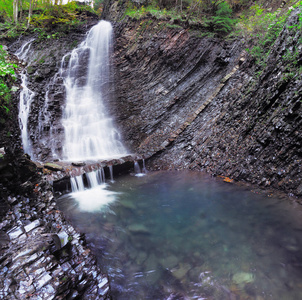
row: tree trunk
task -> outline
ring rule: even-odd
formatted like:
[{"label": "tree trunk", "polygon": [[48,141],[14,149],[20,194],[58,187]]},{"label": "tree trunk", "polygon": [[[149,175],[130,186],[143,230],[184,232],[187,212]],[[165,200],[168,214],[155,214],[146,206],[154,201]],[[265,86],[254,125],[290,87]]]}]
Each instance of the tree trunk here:
[{"label": "tree trunk", "polygon": [[14,0],[13,3],[13,18],[15,23],[18,23],[18,2],[19,2],[18,0]]},{"label": "tree trunk", "polygon": [[22,20],[23,10],[23,2],[22,1],[24,0],[19,0],[20,15],[20,20]]},{"label": "tree trunk", "polygon": [[30,0],[30,4],[29,9],[28,19],[27,28],[28,28],[30,24],[31,18],[33,11],[33,0]]}]

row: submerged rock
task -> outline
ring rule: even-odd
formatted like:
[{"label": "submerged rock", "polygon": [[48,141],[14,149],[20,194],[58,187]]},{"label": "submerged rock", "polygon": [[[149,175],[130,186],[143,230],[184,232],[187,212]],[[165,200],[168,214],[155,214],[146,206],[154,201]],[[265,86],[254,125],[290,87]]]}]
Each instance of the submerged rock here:
[{"label": "submerged rock", "polygon": [[135,209],[136,207],[132,201],[128,200],[120,200],[119,203],[124,207],[130,209]]},{"label": "submerged rock", "polygon": [[150,234],[150,231],[145,225],[141,224],[133,224],[129,226],[128,225],[128,229],[131,233],[136,234],[148,234],[146,235]]},{"label": "submerged rock", "polygon": [[177,266],[177,265],[179,261],[179,260],[176,256],[172,255],[161,259],[160,262],[161,266],[165,269],[171,269]]},{"label": "submerged rock", "polygon": [[172,272],[173,276],[177,278],[177,279],[181,279],[185,277],[188,271],[192,268],[190,264],[184,263],[180,263],[179,266],[179,268],[172,270]]},{"label": "submerged rock", "polygon": [[232,278],[234,282],[238,285],[240,285],[250,283],[254,281],[255,279],[254,274],[245,272],[237,272],[239,273],[235,273]]}]

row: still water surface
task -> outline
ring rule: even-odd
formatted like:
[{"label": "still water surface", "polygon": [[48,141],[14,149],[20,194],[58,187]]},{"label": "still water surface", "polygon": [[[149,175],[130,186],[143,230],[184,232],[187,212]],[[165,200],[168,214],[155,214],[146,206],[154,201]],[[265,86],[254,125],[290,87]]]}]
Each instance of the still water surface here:
[{"label": "still water surface", "polygon": [[164,299],[238,299],[250,299],[261,300],[266,299],[291,300],[302,299],[302,210],[299,204],[280,197],[253,193],[247,188],[224,182],[201,173],[189,172],[154,172],[143,177],[127,176],[118,178],[114,183],[78,194],[71,194],[61,197],[58,201],[60,207],[78,230],[87,234],[87,240],[103,268],[110,275],[113,300]]}]

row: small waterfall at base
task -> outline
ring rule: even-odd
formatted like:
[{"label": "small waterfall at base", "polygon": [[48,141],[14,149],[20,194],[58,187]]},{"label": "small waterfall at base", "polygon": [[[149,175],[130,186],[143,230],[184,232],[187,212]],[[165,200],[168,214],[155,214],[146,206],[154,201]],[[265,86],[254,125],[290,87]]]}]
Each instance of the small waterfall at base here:
[{"label": "small waterfall at base", "polygon": [[[105,175],[104,170],[105,169],[101,168],[100,169],[93,171],[85,173],[85,174],[89,188],[94,188],[102,184],[105,184]],[[71,177],[71,186],[72,192],[77,192],[86,190],[85,189],[83,175],[79,175],[77,176]]]},{"label": "small waterfall at base", "polygon": [[[110,23],[106,21],[101,21],[90,30],[85,41],[77,48],[72,51],[69,62],[64,81],[66,92],[66,105],[63,116],[63,125],[65,133],[65,140],[63,148],[63,156],[64,160],[71,161],[104,159],[118,157],[128,154],[121,141],[120,135],[107,112],[105,106],[104,101],[107,96],[110,89],[110,54],[112,38],[112,27]],[[83,73],[83,67],[88,58],[88,69]],[[62,63],[64,66],[64,61],[67,57],[64,57]]]},{"label": "small waterfall at base", "polygon": [[147,172],[146,171],[145,162],[143,159],[143,167],[141,170],[139,163],[136,161],[134,161],[134,170],[135,176],[140,177],[145,176]]},{"label": "small waterfall at base", "polygon": [[114,181],[113,176],[113,167],[114,166],[110,165],[107,167],[109,168],[110,176],[110,180],[113,184]]},{"label": "small waterfall at base", "polygon": [[[117,193],[110,191],[106,190],[105,176],[104,168],[99,169],[85,174],[88,186],[88,189],[85,189],[83,175],[76,176],[71,178],[72,196],[78,201],[80,209],[86,211],[94,211],[102,209],[109,210],[108,205],[116,200]],[[112,177],[111,168],[109,168],[110,172],[110,176]],[[113,180],[113,178],[110,179]]]},{"label": "small waterfall at base", "polygon": [[148,172],[146,168],[145,161],[145,159],[142,159],[143,163],[143,165],[142,172],[146,174]]}]

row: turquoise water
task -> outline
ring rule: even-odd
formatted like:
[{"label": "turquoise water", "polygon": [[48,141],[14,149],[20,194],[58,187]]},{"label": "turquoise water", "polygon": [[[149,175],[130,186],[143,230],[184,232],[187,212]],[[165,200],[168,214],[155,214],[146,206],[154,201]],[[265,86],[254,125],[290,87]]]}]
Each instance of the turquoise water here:
[{"label": "turquoise water", "polygon": [[[302,210],[299,204],[275,195],[256,194],[247,188],[224,182],[201,173],[191,172],[155,172],[143,177],[126,176],[119,178],[113,183],[85,198],[70,194],[60,198],[57,203],[78,230],[87,234],[89,244],[100,263],[110,277],[113,299],[219,299],[251,299],[260,300],[267,299],[290,300],[302,299]],[[85,210],[85,202],[89,208]]]}]

